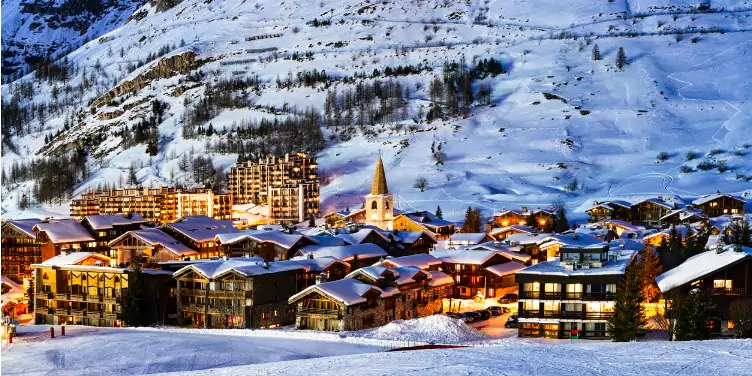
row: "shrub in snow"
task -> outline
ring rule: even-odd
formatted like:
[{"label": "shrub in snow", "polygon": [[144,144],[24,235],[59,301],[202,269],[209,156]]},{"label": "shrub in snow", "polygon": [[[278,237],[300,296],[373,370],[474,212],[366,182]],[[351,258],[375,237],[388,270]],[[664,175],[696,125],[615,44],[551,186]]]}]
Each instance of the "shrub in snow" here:
[{"label": "shrub in snow", "polygon": [[662,162],[667,160],[669,159],[669,155],[666,151],[659,153],[657,157],[657,160]]},{"label": "shrub in snow", "polygon": [[687,161],[689,161],[693,160],[697,158],[697,153],[693,151],[688,151],[685,156]]}]

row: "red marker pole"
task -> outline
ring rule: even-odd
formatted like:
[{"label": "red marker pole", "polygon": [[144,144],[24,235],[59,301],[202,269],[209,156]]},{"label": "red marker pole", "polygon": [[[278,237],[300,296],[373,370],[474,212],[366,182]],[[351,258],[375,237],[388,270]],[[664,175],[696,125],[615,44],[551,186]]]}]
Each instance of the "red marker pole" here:
[{"label": "red marker pole", "polygon": [[65,325],[62,325],[61,328],[61,336],[65,336]]},{"label": "red marker pole", "polygon": [[13,342],[13,332],[9,332],[8,341],[9,344],[12,344]]},{"label": "red marker pole", "polygon": [[54,328],[52,327],[50,327],[50,338],[55,338],[54,332]]}]

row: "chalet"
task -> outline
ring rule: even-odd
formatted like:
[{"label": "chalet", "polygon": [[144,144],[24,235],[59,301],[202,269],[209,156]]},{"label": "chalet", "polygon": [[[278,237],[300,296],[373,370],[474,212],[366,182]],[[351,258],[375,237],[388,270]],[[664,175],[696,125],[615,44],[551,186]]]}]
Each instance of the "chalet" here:
[{"label": "chalet", "polygon": [[745,210],[746,201],[743,197],[726,194],[717,193],[715,194],[705,195],[693,201],[692,204],[700,209],[709,217],[716,217],[727,214],[742,214]]},{"label": "chalet", "polygon": [[502,296],[505,288],[514,287],[514,280],[505,279],[486,269],[491,266],[507,263],[514,262],[511,254],[505,254],[501,252],[485,250],[436,250],[430,254],[442,261],[442,270],[453,278],[455,285],[453,298],[490,298]]},{"label": "chalet", "polygon": [[330,257],[349,263],[352,269],[373,265],[382,258],[389,255],[383,249],[373,244],[363,244],[343,246],[311,246],[305,247],[297,252],[294,259]]},{"label": "chalet", "polygon": [[617,201],[606,201],[604,202],[594,201],[592,208],[585,210],[589,217],[590,222],[600,222],[606,220],[619,220],[628,222],[631,220],[632,206],[630,203],[623,201],[615,200]]},{"label": "chalet", "polygon": [[35,225],[32,229],[37,235],[37,240],[40,244],[42,260],[46,260],[63,253],[81,251],[98,252],[104,254],[108,253],[109,248],[105,247],[100,247],[84,225],[74,219],[61,219],[44,221]]},{"label": "chalet", "polygon": [[558,259],[539,263],[517,272],[515,276],[519,291],[518,314],[520,323],[518,337],[568,338],[574,330],[582,338],[603,339],[608,338],[607,321],[613,314],[615,293],[628,265],[632,262],[639,248],[633,249],[624,242],[616,241],[609,244],[604,243],[585,246],[566,246],[561,248]]},{"label": "chalet", "polygon": [[529,225],[530,219],[533,216],[535,220],[535,225],[541,228],[545,228],[552,223],[555,218],[555,214],[553,208],[545,209],[530,210],[526,207],[521,207],[521,210],[502,209],[502,212],[494,214],[493,225],[495,227],[502,228],[516,224],[519,225]]},{"label": "chalet", "polygon": [[285,260],[290,258],[301,249],[306,246],[319,244],[311,239],[301,234],[278,231],[267,231],[247,230],[241,232],[225,233],[216,235],[214,241],[220,248],[223,254],[229,257],[244,257],[257,256],[270,261],[275,260]]},{"label": "chalet", "polygon": [[455,231],[455,227],[454,223],[444,220],[429,212],[425,211],[417,211],[419,212],[402,213],[395,216],[393,223],[393,230],[414,231],[420,231],[428,233],[434,238],[438,240],[447,240]]},{"label": "chalet", "polygon": [[573,233],[549,235],[538,242],[538,249],[547,255],[547,260],[552,260],[559,256],[559,250],[563,247],[584,247],[601,243],[602,241],[594,236],[586,235],[581,235],[576,232]]},{"label": "chalet", "polygon": [[695,231],[688,226],[672,226],[671,229],[666,229],[646,235],[643,237],[642,241],[653,246],[658,247],[664,241],[670,240],[671,230],[675,229],[681,237],[683,244],[688,239],[693,236],[695,236]]},{"label": "chalet", "polygon": [[217,245],[215,241],[215,237],[220,234],[237,233],[241,231],[234,227],[231,220],[219,220],[205,216],[186,216],[161,226],[160,229],[167,233],[178,241],[199,252],[199,258],[217,257],[222,256],[222,252]]},{"label": "chalet", "polygon": [[388,237],[391,233],[375,227],[370,227],[350,226],[350,228],[345,231],[340,231],[335,236],[343,241],[348,245],[369,244],[373,244],[378,246],[388,252],[393,252],[400,248],[396,244],[394,237]]},{"label": "chalet", "polygon": [[126,266],[134,262],[147,264],[163,262],[171,260],[196,259],[199,255],[197,251],[180,242],[162,230],[155,228],[144,229],[129,231],[108,243],[111,251],[115,256],[112,261],[115,265],[122,266]]},{"label": "chalet", "polygon": [[651,227],[659,227],[663,224],[661,220],[670,210],[677,209],[674,205],[668,203],[660,198],[648,198],[632,205],[631,223]]},{"label": "chalet", "polygon": [[407,319],[428,316],[442,311],[442,299],[451,295],[452,279],[444,273],[436,271],[426,271],[416,267],[389,268],[382,266],[373,266],[359,269],[349,274],[345,279],[329,282],[322,280],[290,298],[289,303],[297,305],[296,328],[332,331],[344,331],[357,330],[384,325],[396,319]]},{"label": "chalet", "polygon": [[605,225],[615,231],[617,235],[621,238],[642,238],[646,230],[644,226],[635,225],[626,221],[614,219],[603,222]]},{"label": "chalet", "polygon": [[347,271],[347,264],[333,258],[295,261],[291,260],[272,262],[253,257],[245,258],[222,259],[188,265],[173,274],[178,284],[178,304],[181,324],[207,328],[211,327],[228,328],[262,328],[291,324],[295,319],[294,307],[288,306],[288,298],[307,286],[311,280],[310,275],[328,274],[333,278],[341,278]]},{"label": "chalet", "polygon": [[438,271],[442,264],[442,261],[435,257],[429,254],[415,254],[415,255],[396,257],[389,257],[382,261],[376,265],[383,265],[392,268],[404,267],[409,266],[414,266],[424,270],[433,271]]},{"label": "chalet", "polygon": [[727,245],[695,255],[676,267],[660,275],[656,279],[659,288],[666,298],[670,298],[673,291],[686,293],[692,290],[699,290],[704,299],[711,300],[712,334],[726,334],[733,330],[734,324],[729,315],[729,307],[734,301],[749,302],[752,298],[752,248],[735,245]]},{"label": "chalet", "polygon": [[467,246],[474,245],[486,242],[493,240],[488,234],[484,233],[455,233],[449,237],[445,244],[446,249],[456,249]]},{"label": "chalet", "polygon": [[516,234],[526,234],[530,235],[538,232],[538,230],[526,225],[517,224],[513,224],[500,228],[495,228],[491,230],[488,234],[493,240],[499,241],[504,240],[510,236]]},{"label": "chalet", "polygon": [[1,277],[2,280],[0,285],[2,294],[0,298],[0,309],[1,307],[3,317],[8,317],[12,320],[14,320],[20,315],[28,313],[28,302],[25,295],[25,290],[22,285],[19,284],[7,277],[3,275]]},{"label": "chalet", "polygon": [[671,210],[661,218],[661,223],[665,225],[674,225],[687,224],[701,222],[707,222],[708,220],[707,216],[703,212],[703,211],[693,206],[687,206],[687,207]]},{"label": "chalet", "polygon": [[36,234],[33,230],[34,226],[43,221],[39,219],[21,219],[17,220],[2,220],[1,235],[0,239],[2,247],[2,252],[0,252],[0,272],[3,276],[8,278],[17,283],[23,283],[23,280],[31,278],[31,264],[40,263],[42,259],[41,249]]},{"label": "chalet", "polygon": [[[332,212],[324,216],[325,223],[329,227],[344,227],[352,223],[357,223],[364,224],[366,221],[366,208],[361,208],[356,210],[350,211],[349,208],[347,210],[338,212]],[[397,209],[395,212],[399,212]]]},{"label": "chalet", "polygon": [[[127,214],[97,215],[89,215],[84,217],[81,223],[94,238],[97,245],[98,249],[103,250],[108,248],[108,243],[129,231],[138,230],[148,224],[141,215],[133,213]],[[109,254],[112,259],[116,255]]]},{"label": "chalet", "polygon": [[540,250],[538,243],[547,238],[552,234],[546,233],[533,233],[531,234],[516,234],[508,236],[505,240],[500,242],[506,249],[517,252],[526,254],[531,256],[530,262],[533,264],[539,262],[548,261],[548,256],[546,252]]},{"label": "chalet", "polygon": [[[108,267],[111,263],[111,259],[105,255],[89,252],[75,252],[56,256],[41,263],[32,265],[35,270],[35,315],[34,319],[36,324],[77,324],[108,327],[123,326],[122,315],[124,299],[127,293],[129,277],[133,269]],[[175,283],[170,272],[144,269],[142,273],[144,284],[144,296],[153,304],[154,309],[146,313],[147,324],[167,324],[176,313],[175,300]]]},{"label": "chalet", "polygon": [[433,250],[438,242],[438,241],[434,236],[427,232],[423,231],[398,231],[396,230],[392,232],[393,238],[403,249],[405,254],[419,254],[421,253],[426,254]]}]

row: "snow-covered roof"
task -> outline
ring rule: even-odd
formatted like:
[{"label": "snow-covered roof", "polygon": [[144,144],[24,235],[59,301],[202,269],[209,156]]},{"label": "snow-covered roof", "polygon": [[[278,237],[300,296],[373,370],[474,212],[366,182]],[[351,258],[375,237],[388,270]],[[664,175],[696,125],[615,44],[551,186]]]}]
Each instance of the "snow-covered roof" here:
[{"label": "snow-covered roof", "polygon": [[451,222],[438,217],[434,214],[426,211],[420,211],[416,212],[402,213],[407,217],[414,221],[427,225],[438,227],[453,225],[454,223]]},{"label": "snow-covered roof", "polygon": [[519,233],[508,236],[502,243],[506,245],[516,243],[514,244],[525,245],[538,244],[542,240],[550,236],[550,233],[533,233],[529,234],[523,233]]},{"label": "snow-covered roof", "polygon": [[375,286],[361,282],[358,280],[350,278],[344,278],[344,279],[312,285],[300,292],[290,297],[288,301],[292,303],[302,297],[313,291],[329,297],[347,306],[363,303],[368,300],[364,297],[368,291],[375,290],[381,295],[384,291]]},{"label": "snow-covered roof", "polygon": [[431,278],[428,283],[431,287],[454,284],[453,278],[449,275],[443,272],[439,271],[426,271],[430,274]]},{"label": "snow-covered roof", "polygon": [[530,260],[531,256],[527,254],[512,250],[498,242],[492,241],[467,247],[467,249],[474,250],[482,250],[493,251],[503,255],[509,259],[524,263]]},{"label": "snow-covered roof", "polygon": [[723,197],[727,197],[741,202],[746,203],[746,201],[743,197],[729,194],[719,193],[713,193],[715,194],[704,195],[697,199],[691,202],[695,205],[701,205],[719,198]]},{"label": "snow-covered roof", "polygon": [[752,257],[752,248],[746,247],[741,247],[741,252],[735,251],[736,245],[729,245],[724,247],[722,253],[718,253],[714,250],[710,250],[691,257],[678,266],[656,277],[656,281],[661,291],[666,292],[678,287],[692,282],[730,266],[748,258]]},{"label": "snow-covered roof", "polygon": [[65,255],[59,255],[43,261],[40,265],[49,266],[64,266],[77,265],[88,257],[92,256],[108,263],[110,262],[110,258],[104,255],[98,253],[92,252],[72,252]]},{"label": "snow-covered roof", "polygon": [[133,236],[150,245],[154,246],[158,245],[179,256],[185,256],[197,254],[199,253],[177,240],[162,230],[155,228],[144,229],[129,231],[107,244],[111,247],[118,243],[129,236]]},{"label": "snow-covered roof", "polygon": [[609,219],[611,220],[607,220],[603,223],[610,225],[612,225],[630,230],[643,230],[646,228],[645,227],[632,224],[626,221],[613,219]]},{"label": "snow-covered roof", "polygon": [[362,228],[355,232],[351,233],[342,232],[334,236],[340,239],[351,245],[360,244],[372,233],[376,233],[382,238],[388,241],[389,239],[382,234],[381,232],[374,229],[366,228]]},{"label": "snow-covered roof", "polygon": [[147,222],[140,214],[132,213],[127,215],[123,214],[103,215],[90,215],[85,217],[84,220],[90,224],[92,229],[97,230],[111,229],[114,226],[146,223]]},{"label": "snow-covered roof", "polygon": [[300,241],[305,236],[298,233],[291,234],[279,231],[268,231],[247,230],[228,233],[217,234],[214,239],[218,244],[232,244],[250,239],[260,243],[264,242],[273,243],[283,248],[288,249],[292,247]]},{"label": "snow-covered roof", "polygon": [[648,198],[643,200],[642,200],[632,205],[633,206],[635,206],[646,202],[650,202],[668,209],[672,209],[675,207],[674,206],[660,199],[656,198]]},{"label": "snow-covered roof", "polygon": [[185,266],[172,275],[178,276],[189,270],[192,270],[210,279],[214,279],[228,272],[234,272],[247,277],[258,275],[286,272],[295,270],[302,271],[306,271],[310,270],[310,266],[299,262],[295,262],[291,260],[271,262],[266,263],[255,258],[233,258],[226,260],[222,259],[209,262],[197,263]]},{"label": "snow-covered roof", "polygon": [[36,238],[36,234],[33,230],[34,226],[42,221],[41,219],[33,218],[26,219],[15,219],[17,220],[9,219],[2,222],[11,226],[31,237]]},{"label": "snow-covered roof", "polygon": [[376,257],[387,256],[387,253],[381,248],[374,244],[367,243],[365,244],[360,244],[344,246],[323,247],[319,246],[307,246],[297,252],[295,256],[307,256],[308,254],[312,254],[314,258],[325,257],[333,257],[345,261],[352,261],[355,255],[357,255],[359,259]]},{"label": "snow-covered roof", "polygon": [[23,300],[24,296],[24,291],[23,287],[14,281],[7,277],[1,275],[2,285],[6,286],[10,289],[0,297],[0,306],[4,308],[6,305],[11,303],[16,304]]},{"label": "snow-covered roof", "polygon": [[380,265],[374,265],[366,267],[360,268],[348,274],[345,278],[352,278],[360,274],[362,274],[376,281],[382,279],[387,273],[392,272],[397,278],[399,275],[399,273],[388,267]]},{"label": "snow-covered roof", "polygon": [[396,282],[399,286],[415,282],[415,276],[419,274],[424,274],[427,278],[431,278],[430,274],[420,268],[412,266],[406,266],[402,267],[395,268],[391,269],[398,273],[398,278]]},{"label": "snow-covered roof", "polygon": [[196,242],[202,242],[213,241],[217,234],[235,233],[240,232],[233,224],[232,220],[219,220],[206,216],[186,216],[180,218],[173,222],[164,225],[171,228]]},{"label": "snow-covered roof", "polygon": [[427,269],[433,266],[442,264],[442,261],[435,257],[429,254],[415,254],[406,256],[390,258],[385,259],[383,263],[395,267],[410,266],[414,266],[418,267],[422,269]]},{"label": "snow-covered roof", "polygon": [[500,277],[506,276],[517,272],[527,267],[523,264],[513,261],[505,263],[489,266],[485,268],[485,269],[494,274]]},{"label": "snow-covered roof", "polygon": [[609,261],[601,267],[594,268],[578,269],[571,270],[561,266],[559,258],[553,261],[541,262],[516,272],[516,274],[535,275],[573,276],[598,275],[619,275],[624,274],[625,270],[637,253],[635,250],[622,249],[617,251],[613,250],[609,252],[609,255],[614,254],[619,254],[616,261]]},{"label": "snow-covered roof", "polygon": [[[690,236],[694,234],[693,230],[687,226],[674,226],[675,230],[681,235],[682,239],[685,239]],[[657,232],[650,234],[644,236],[643,241],[647,241],[653,238],[666,236],[670,236],[671,228],[667,228]]]},{"label": "snow-covered roof", "polygon": [[453,243],[477,244],[483,241],[488,235],[485,233],[455,233],[449,237],[449,241]]},{"label": "snow-covered roof", "polygon": [[328,235],[305,235],[319,245],[324,246],[343,246],[348,244],[340,238],[334,236]]},{"label": "snow-covered roof", "polygon": [[348,267],[350,266],[344,261],[337,259],[333,257],[328,257],[312,258],[302,257],[278,262],[295,262],[307,268],[307,272],[322,272],[328,269],[331,265],[335,264],[339,264]]},{"label": "snow-covered roof", "polygon": [[494,228],[488,235],[493,235],[508,232],[516,232],[521,233],[532,234],[537,232],[537,230],[527,225],[514,224],[500,228]]},{"label": "snow-covered roof", "polygon": [[431,255],[446,263],[463,264],[481,265],[499,253],[495,251],[481,250],[445,250],[435,250],[431,252]]},{"label": "snow-covered roof", "polygon": [[592,207],[586,210],[586,211],[590,211],[597,208],[601,208],[609,210],[614,210],[614,207],[613,207],[607,203],[600,203],[596,205],[595,205]]},{"label": "snow-covered roof", "polygon": [[660,218],[664,220],[673,216],[678,216],[679,221],[683,221],[694,216],[702,218],[706,218],[706,215],[699,209],[691,209],[686,207],[684,208],[674,209],[667,212],[667,214]]},{"label": "snow-covered roof", "polygon": [[621,200],[611,200],[606,202],[612,207],[615,206],[620,206],[624,208],[631,208],[632,204],[629,202]]},{"label": "snow-covered roof", "polygon": [[421,236],[425,234],[435,241],[436,241],[435,237],[429,233],[424,232],[420,231],[394,231],[393,233],[397,241],[404,244],[411,244],[416,242]]},{"label": "snow-covered roof", "polygon": [[590,235],[584,234],[571,233],[567,234],[559,234],[551,235],[538,242],[538,245],[545,246],[553,244],[561,244],[562,246],[583,247],[603,243],[602,240]]},{"label": "snow-covered roof", "polygon": [[33,227],[35,231],[44,231],[54,244],[64,243],[87,242],[95,240],[84,226],[76,220],[70,219],[64,219],[60,220],[51,220],[47,222],[38,223]]}]

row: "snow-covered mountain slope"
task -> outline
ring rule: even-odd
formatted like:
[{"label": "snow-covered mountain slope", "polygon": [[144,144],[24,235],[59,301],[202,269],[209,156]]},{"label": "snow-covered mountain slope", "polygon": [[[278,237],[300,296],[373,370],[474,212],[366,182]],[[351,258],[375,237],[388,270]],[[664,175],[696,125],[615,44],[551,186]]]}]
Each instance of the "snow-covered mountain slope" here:
[{"label": "snow-covered mountain slope", "polygon": [[[237,159],[240,140],[246,153],[281,150],[292,145],[317,145],[311,129],[279,126],[272,140],[264,127],[241,133],[238,128],[265,119],[309,124],[313,118],[301,111],[314,108],[327,145],[318,154],[326,182],[322,190],[322,210],[359,205],[370,184],[376,154],[382,152],[390,186],[399,208],[433,210],[440,204],[446,217],[459,220],[468,204],[488,212],[521,204],[545,206],[560,198],[581,212],[593,198],[610,196],[631,199],[647,195],[693,196],[718,190],[744,193],[752,188],[752,137],[749,132],[752,84],[749,64],[752,48],[752,0],[713,2],[710,12],[697,12],[695,2],[666,0],[613,2],[578,0],[563,3],[549,0],[413,1],[359,1],[347,0],[299,1],[187,0],[161,12],[149,4],[135,12],[140,16],[67,55],[73,68],[66,79],[35,80],[33,74],[3,88],[4,101],[15,94],[19,108],[46,102],[48,110],[40,124],[38,117],[10,136],[12,148],[3,145],[3,167],[39,156],[53,156],[83,150],[88,172],[74,193],[106,183],[127,182],[131,167],[140,183],[197,185],[195,156],[212,156],[215,169],[224,171]],[[430,90],[433,78],[443,78],[445,61],[462,61],[469,67],[488,57],[501,62],[506,74],[478,76],[472,83],[474,97],[468,112],[428,122],[429,109],[440,104],[446,113],[451,100]],[[327,91],[336,91],[342,100],[355,104],[352,125],[327,126]],[[35,186],[29,181],[3,184],[3,211],[6,216],[30,215],[18,209],[19,198]],[[389,81],[400,84],[400,96],[360,106],[358,100],[372,91],[383,92]],[[299,85],[297,76],[314,70],[325,71],[334,81]],[[44,205],[33,212],[66,214],[67,206]],[[385,76],[385,68],[412,67],[408,74]],[[627,66],[616,67],[618,48],[625,49]],[[428,180],[424,193],[412,186],[418,176]],[[358,92],[357,83],[373,85],[377,78],[382,86]],[[399,108],[389,116],[381,116],[393,99]],[[21,96],[22,82],[33,82],[33,88]],[[361,113],[375,124],[357,125]],[[598,45],[602,60],[592,60],[594,45]],[[444,164],[436,165],[436,151],[444,153]],[[346,89],[354,89],[353,98],[341,98]],[[478,94],[485,86],[491,90],[487,99]]]},{"label": "snow-covered mountain slope", "polygon": [[144,4],[146,0],[2,0],[2,70],[3,84],[12,78],[28,72],[47,58],[57,59],[88,41],[93,39],[118,27],[139,7]]}]

